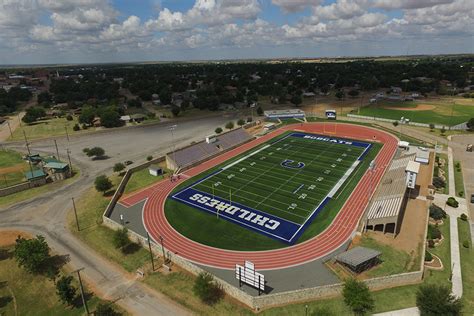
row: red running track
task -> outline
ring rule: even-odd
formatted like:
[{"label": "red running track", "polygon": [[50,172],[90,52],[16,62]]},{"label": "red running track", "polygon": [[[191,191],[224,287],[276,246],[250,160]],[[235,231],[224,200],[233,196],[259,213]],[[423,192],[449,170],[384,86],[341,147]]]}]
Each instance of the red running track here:
[{"label": "red running track", "polygon": [[[352,193],[328,228],[318,235],[302,243],[280,249],[264,251],[235,251],[216,248],[204,245],[191,240],[178,233],[168,222],[164,213],[164,205],[168,196],[177,185],[186,180],[185,178],[175,182],[163,181],[152,186],[123,198],[120,203],[129,206],[147,198],[143,212],[143,220],[146,229],[155,241],[159,240],[160,234],[164,239],[168,250],[188,260],[200,264],[225,269],[234,269],[237,262],[241,264],[246,260],[250,260],[261,270],[279,269],[299,265],[326,256],[344,244],[352,236],[370,198],[380,181],[396,150],[398,139],[392,135],[382,131],[358,125],[344,124],[337,124],[337,130],[334,124],[311,123],[287,125],[286,126],[203,163],[185,172],[187,176],[194,176],[262,143],[288,130],[294,130],[362,140],[377,141],[384,144],[376,158],[376,167],[374,171],[365,173]],[[328,126],[333,133],[324,133]]]}]

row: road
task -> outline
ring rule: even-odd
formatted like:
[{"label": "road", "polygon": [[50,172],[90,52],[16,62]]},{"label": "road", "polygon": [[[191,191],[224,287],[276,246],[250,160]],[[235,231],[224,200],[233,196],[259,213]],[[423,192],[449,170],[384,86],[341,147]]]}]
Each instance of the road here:
[{"label": "road", "polygon": [[[145,161],[145,157],[150,154],[157,156],[172,150],[172,138],[167,125],[157,125],[140,128],[120,129],[109,132],[72,137],[69,142],[64,138],[57,139],[61,156],[64,160],[66,148],[70,148],[73,164],[81,168],[81,177],[75,182],[39,197],[0,210],[0,229],[24,230],[34,234],[43,234],[55,252],[70,255],[70,265],[73,269],[84,267],[83,275],[86,281],[94,291],[110,299],[119,299],[118,303],[133,314],[140,315],[183,315],[189,312],[159,293],[150,289],[113,264],[105,260],[85,244],[78,240],[67,228],[67,213],[71,208],[71,197],[79,198],[92,184],[97,175],[110,172],[114,163],[127,160],[138,162]],[[221,126],[232,118],[219,116],[214,118],[200,119],[179,123],[174,135],[175,145],[179,147],[186,145],[193,141],[201,140],[207,135],[212,134],[216,126]],[[32,152],[56,154],[53,140],[41,140],[30,143]],[[93,161],[81,151],[84,147],[102,146],[110,159]],[[4,146],[26,152],[26,146],[21,143],[3,143]]]}]

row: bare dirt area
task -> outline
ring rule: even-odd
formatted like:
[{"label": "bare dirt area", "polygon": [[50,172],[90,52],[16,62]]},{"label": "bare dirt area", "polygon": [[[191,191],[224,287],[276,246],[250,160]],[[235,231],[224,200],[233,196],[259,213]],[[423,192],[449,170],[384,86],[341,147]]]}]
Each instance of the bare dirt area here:
[{"label": "bare dirt area", "polygon": [[416,107],[397,107],[385,106],[382,108],[387,109],[393,110],[408,111],[420,111],[433,110],[437,107],[436,106],[428,104],[417,104]]},{"label": "bare dirt area", "polygon": [[12,173],[17,172],[21,172],[25,170],[25,165],[22,163],[12,166],[3,168],[0,169],[0,175]]},{"label": "bare dirt area", "polygon": [[404,214],[400,232],[394,239],[392,234],[384,234],[381,232],[368,232],[369,236],[379,242],[390,246],[396,249],[402,250],[408,253],[414,258],[419,250],[421,245],[424,241],[425,235],[425,229],[428,215],[427,206],[427,202],[422,200],[410,199]]},{"label": "bare dirt area", "polygon": [[16,239],[20,236],[24,238],[31,238],[32,236],[26,233],[21,231],[17,231],[13,230],[14,231],[0,231],[0,247],[6,247],[15,244]]}]

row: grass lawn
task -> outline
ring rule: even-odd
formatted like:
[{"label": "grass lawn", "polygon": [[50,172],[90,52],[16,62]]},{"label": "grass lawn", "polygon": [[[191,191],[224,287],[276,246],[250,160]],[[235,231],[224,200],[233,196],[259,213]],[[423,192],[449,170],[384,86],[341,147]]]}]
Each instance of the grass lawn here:
[{"label": "grass lawn", "polygon": [[450,218],[448,217],[444,219],[443,218],[444,224],[438,227],[442,234],[444,239],[440,245],[434,248],[427,247],[426,250],[435,255],[439,257],[443,263],[444,269],[440,271],[428,270],[425,274],[429,282],[435,282],[439,284],[443,283],[447,284],[451,287],[449,280],[451,269],[450,241],[450,228],[449,230]]},{"label": "grass lawn", "polygon": [[428,104],[434,107],[433,109],[417,111],[409,110],[405,111],[400,109],[392,109],[389,107],[404,107],[408,108],[413,107],[414,102],[399,103],[401,102],[391,103],[387,102],[375,105],[371,105],[360,109],[360,115],[373,117],[377,117],[398,120],[402,117],[410,119],[410,121],[415,122],[430,124],[430,123],[442,125],[451,126],[463,123],[474,117],[474,106],[459,104],[457,103],[453,105],[449,103],[444,104],[419,101],[418,103]]},{"label": "grass lawn", "polygon": [[[470,230],[469,226],[469,222],[458,219],[458,224],[461,261],[461,270],[463,282],[463,301],[465,305],[464,308],[465,311],[474,311],[474,253],[472,247]],[[465,240],[469,241],[469,248],[464,248],[463,243]]]},{"label": "grass lawn", "polygon": [[360,246],[369,248],[377,250],[383,254],[380,257],[382,263],[373,268],[369,270],[366,274],[369,278],[414,271],[419,270],[419,260],[414,260],[417,261],[412,264],[412,258],[407,252],[400,250],[395,249],[392,247],[378,242],[369,236],[366,235],[361,239]]},{"label": "grass lawn", "polygon": [[94,131],[95,127],[91,127],[86,130],[73,131],[73,126],[79,121],[76,115],[72,121],[68,121],[65,117],[61,118],[55,118],[43,120],[34,123],[29,125],[22,122],[21,127],[17,128],[13,133],[13,137],[8,140],[24,140],[23,130],[25,132],[28,139],[35,139],[51,137],[56,136],[66,136],[66,126],[69,136],[88,131]]},{"label": "grass lawn", "polygon": [[29,170],[29,165],[22,159],[22,155],[20,153],[10,150],[0,150],[0,188],[2,188],[20,183],[26,180],[23,173]]},{"label": "grass lawn", "polygon": [[156,182],[161,181],[164,177],[163,175],[161,176],[156,177],[149,174],[149,172],[148,168],[145,168],[132,174],[128,182],[124,191],[124,194],[126,194],[146,187]]},{"label": "grass lawn", "polygon": [[[78,304],[74,307],[69,307],[61,303],[56,294],[56,289],[53,281],[42,275],[34,275],[27,272],[18,266],[15,260],[11,256],[11,252],[12,248],[0,248],[0,315],[30,315],[34,316],[43,315],[47,316],[52,315],[83,315],[84,311],[80,298],[77,299]],[[99,297],[93,296],[88,301],[89,310],[93,312],[100,301]],[[80,294],[78,289],[77,294]],[[120,310],[116,307],[113,308]]]},{"label": "grass lawn", "polygon": [[62,186],[69,184],[75,181],[79,178],[79,171],[74,168],[75,175],[68,179],[61,181],[51,183],[38,187],[12,194],[6,196],[0,197],[0,207],[7,207],[13,204],[19,203],[19,202],[27,200],[45,193],[56,190]]},{"label": "grass lawn", "polygon": [[[68,216],[69,228],[76,236],[95,249],[101,255],[113,261],[118,263],[126,270],[131,272],[142,266],[149,258],[149,254],[144,248],[138,247],[135,252],[125,255],[113,246],[113,231],[109,228],[102,225],[102,215],[106,207],[109,202],[109,198],[103,196],[102,193],[97,192],[94,188],[90,188],[88,192],[83,195],[81,199],[76,200],[76,206],[78,215],[79,223],[81,229],[78,233],[72,209]],[[119,181],[119,177],[112,177],[111,179],[116,186]]]},{"label": "grass lawn", "polygon": [[[438,157],[440,159],[444,159],[445,163],[444,167],[442,167],[442,170],[444,170],[446,179],[445,183],[445,187],[443,189],[439,190],[442,194],[449,194],[449,177],[453,175],[449,175],[448,162],[448,158],[447,154],[438,153],[436,156],[437,157],[436,161],[438,161]],[[433,176],[435,177],[439,174],[438,173],[439,168],[437,163],[435,163]]]},{"label": "grass lawn", "polygon": [[455,190],[456,196],[460,197],[464,197],[465,196],[462,170],[461,162],[459,161],[454,161],[454,174],[455,186]]},{"label": "grass lawn", "polygon": [[10,150],[0,150],[0,169],[17,165],[24,162],[20,153]]},{"label": "grass lawn", "polygon": [[[239,225],[217,218],[216,216],[199,210],[177,201],[168,198],[165,207],[165,213],[168,220],[175,229],[185,236],[201,243],[216,247],[235,250],[264,250],[281,248],[287,246],[287,244],[242,227]],[[369,163],[376,155],[382,146],[378,144],[374,144],[372,148],[357,169],[353,172],[340,191],[330,202],[325,205],[323,210],[319,213],[297,241],[299,243],[309,239],[322,231],[331,223],[367,168]],[[217,167],[205,172],[196,178],[191,179],[178,187],[175,192],[183,188],[193,182],[217,169]],[[225,164],[238,159],[249,153],[247,152],[224,163]],[[235,197],[233,188],[232,193],[232,202]],[[201,229],[202,225],[206,225],[206,230]],[[251,202],[244,201],[244,206]],[[223,178],[219,180],[224,183],[225,179]],[[318,177],[315,172],[312,177]],[[301,204],[299,198],[296,203]],[[257,165],[261,160],[257,159]],[[233,174],[238,174],[238,170]],[[228,170],[239,166],[237,165]],[[255,151],[255,148],[249,152]],[[308,193],[309,196],[314,193]],[[216,239],[215,236],[221,236]],[[240,183],[239,178],[237,182]],[[256,191],[253,193],[260,193]]]}]

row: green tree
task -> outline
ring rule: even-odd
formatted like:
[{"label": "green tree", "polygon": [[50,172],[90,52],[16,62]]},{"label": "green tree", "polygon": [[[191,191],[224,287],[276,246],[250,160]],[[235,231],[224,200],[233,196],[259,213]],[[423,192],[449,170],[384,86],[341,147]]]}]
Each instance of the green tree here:
[{"label": "green tree", "polygon": [[246,120],[240,119],[237,121],[237,125],[241,126],[245,125],[245,121]]},{"label": "green tree", "polygon": [[125,226],[124,228],[120,229],[114,231],[113,237],[113,241],[114,245],[117,249],[122,249],[122,250],[128,245],[131,243],[129,238],[128,235],[128,230]]},{"label": "green tree", "polygon": [[259,116],[261,116],[265,113],[264,112],[261,106],[258,106],[256,111]]},{"label": "green tree", "polygon": [[92,125],[94,119],[96,114],[96,110],[92,107],[90,106],[86,106],[82,108],[81,113],[79,117],[79,123],[81,124]]},{"label": "green tree", "polygon": [[422,316],[426,315],[435,316],[437,315],[442,316],[451,315],[449,316],[461,315],[463,305],[461,299],[457,298],[451,293],[451,289],[446,286],[433,284],[424,284],[419,287],[416,296],[416,304],[419,309]]},{"label": "green tree", "polygon": [[37,273],[41,271],[45,266],[45,265],[50,258],[50,249],[44,237],[39,235],[32,239],[25,239],[19,236],[16,240],[14,251],[14,258],[18,263],[20,267],[24,267],[28,271],[32,273]]},{"label": "green tree", "polygon": [[73,302],[76,295],[76,293],[77,289],[72,285],[73,277],[71,276],[63,276],[57,281],[56,286],[56,292],[61,302],[66,303],[71,306]]},{"label": "green tree", "polygon": [[399,122],[397,121],[393,121],[392,123],[394,127],[397,127],[399,124]]},{"label": "green tree", "polygon": [[217,284],[215,282],[212,275],[208,273],[204,272],[199,274],[195,281],[193,286],[193,290],[194,294],[198,297],[205,303],[211,305],[219,301],[223,296],[223,291],[221,287]]},{"label": "green tree", "polygon": [[27,109],[25,114],[22,119],[22,121],[29,124],[34,122],[41,118],[46,116],[46,113],[44,108],[40,107],[32,107]]},{"label": "green tree", "polygon": [[360,281],[350,278],[344,283],[343,294],[344,301],[347,306],[357,315],[364,315],[369,311],[373,310],[374,306],[374,301],[369,290],[366,284]]},{"label": "green tree", "polygon": [[172,105],[171,111],[174,117],[176,117],[180,114],[181,110],[180,107],[179,107],[175,105],[173,107]]},{"label": "green tree", "polygon": [[105,154],[105,150],[103,148],[99,147],[93,147],[86,152],[84,151],[88,157],[103,158]]},{"label": "green tree", "polygon": [[153,156],[151,155],[149,155],[146,157],[147,161],[151,161],[153,158]]},{"label": "green tree", "polygon": [[234,124],[231,120],[231,122],[228,122],[225,126],[225,128],[230,130],[234,128]]},{"label": "green tree", "polygon": [[429,127],[430,131],[433,131],[435,127],[435,124],[431,123],[430,122]]},{"label": "green tree", "polygon": [[336,97],[340,100],[344,98],[345,97],[345,93],[341,90],[338,90],[335,94]]},{"label": "green tree", "polygon": [[298,106],[302,103],[302,99],[301,95],[296,94],[294,95],[293,95],[290,101],[290,102],[296,106]]},{"label": "green tree", "polygon": [[219,127],[215,129],[215,133],[218,134],[222,133],[223,131],[224,130],[220,127]]},{"label": "green tree", "polygon": [[440,130],[440,131],[442,135],[445,134],[446,130],[445,126],[443,126]]},{"label": "green tree", "polygon": [[118,316],[123,315],[114,309],[110,303],[99,303],[94,314],[96,316]]},{"label": "green tree", "polygon": [[112,188],[112,183],[108,177],[104,175],[101,175],[96,178],[94,183],[95,185],[96,190],[100,192],[103,192],[103,194]]},{"label": "green tree", "polygon": [[468,122],[467,121],[467,126],[469,130],[474,131],[474,118],[470,118]]},{"label": "green tree", "polygon": [[125,165],[124,164],[119,162],[120,163],[116,163],[113,168],[113,171],[116,172],[120,172],[125,169]]},{"label": "green tree", "polygon": [[125,123],[120,119],[120,115],[117,111],[110,109],[103,111],[100,115],[101,125],[107,128],[118,127],[122,126]]},{"label": "green tree", "polygon": [[76,123],[73,127],[73,131],[79,131],[80,129],[80,128],[79,124]]},{"label": "green tree", "polygon": [[170,92],[169,88],[163,88],[159,93],[160,101],[162,105],[166,105],[171,103],[172,95],[171,90]]}]

